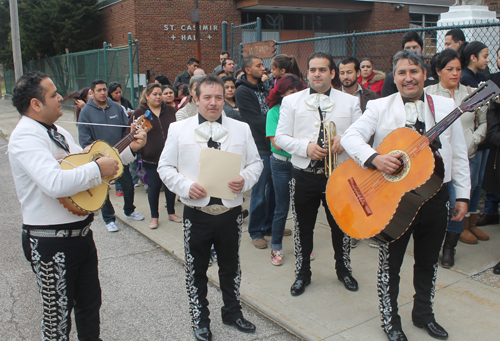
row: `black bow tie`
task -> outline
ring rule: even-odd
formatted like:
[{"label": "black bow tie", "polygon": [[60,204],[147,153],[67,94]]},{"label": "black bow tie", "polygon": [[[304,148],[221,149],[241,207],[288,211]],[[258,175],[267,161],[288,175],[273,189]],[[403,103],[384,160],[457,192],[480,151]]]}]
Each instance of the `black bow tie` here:
[{"label": "black bow tie", "polygon": [[58,132],[56,127],[52,126],[47,131],[49,136],[59,147],[63,149],[68,153],[70,153],[69,146],[64,135]]}]

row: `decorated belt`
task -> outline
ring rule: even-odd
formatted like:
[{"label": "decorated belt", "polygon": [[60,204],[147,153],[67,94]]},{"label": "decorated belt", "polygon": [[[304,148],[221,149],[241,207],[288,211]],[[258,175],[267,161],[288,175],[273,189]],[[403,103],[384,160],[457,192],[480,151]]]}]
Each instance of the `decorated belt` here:
[{"label": "decorated belt", "polygon": [[299,170],[302,171],[309,173],[319,174],[323,174],[325,173],[325,169],[323,168],[313,168],[309,167],[304,169],[299,168],[295,166],[294,167],[294,168]]},{"label": "decorated belt", "polygon": [[65,230],[47,229],[32,229],[28,230],[23,228],[23,233],[27,233],[30,236],[40,238],[50,238],[59,237],[63,238],[78,237],[84,237],[88,234],[91,224],[90,224],[85,227],[81,229],[69,229]]},{"label": "decorated belt", "polygon": [[231,210],[233,208],[229,208],[223,205],[219,205],[215,204],[216,205],[212,205],[201,207],[185,205],[193,209],[201,211],[207,214],[216,216],[227,212]]}]

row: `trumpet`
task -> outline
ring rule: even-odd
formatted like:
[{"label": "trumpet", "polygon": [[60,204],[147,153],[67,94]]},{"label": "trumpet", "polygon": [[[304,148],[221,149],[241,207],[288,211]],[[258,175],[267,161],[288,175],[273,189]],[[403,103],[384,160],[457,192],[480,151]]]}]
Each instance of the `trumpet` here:
[{"label": "trumpet", "polygon": [[332,154],[332,144],[331,137],[336,135],[336,124],[332,121],[327,122],[323,121],[323,140],[327,145],[327,155],[324,160],[325,168],[325,174],[328,179],[334,170],[338,165],[338,154],[336,153]]}]

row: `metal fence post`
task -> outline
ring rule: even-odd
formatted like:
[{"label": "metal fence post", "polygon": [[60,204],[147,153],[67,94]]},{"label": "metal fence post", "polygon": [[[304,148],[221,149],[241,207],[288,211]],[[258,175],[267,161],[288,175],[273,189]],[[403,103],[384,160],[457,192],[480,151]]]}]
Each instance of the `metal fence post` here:
[{"label": "metal fence post", "polygon": [[109,83],[108,71],[107,54],[107,49],[108,45],[107,42],[104,42],[103,45],[103,53],[104,65],[104,69],[105,79],[106,83]]},{"label": "metal fence post", "polygon": [[261,22],[261,18],[259,17],[257,17],[257,21],[256,37],[256,41],[258,42],[262,41],[262,37]]},{"label": "metal fence post", "polygon": [[139,95],[142,91],[142,89],[140,83],[140,75],[139,58],[139,50],[138,41],[136,38],[135,42],[136,52],[136,61],[137,67],[138,83]]},{"label": "metal fence post", "polygon": [[233,56],[234,54],[233,37],[234,24],[232,23],[231,23],[230,40],[230,48],[231,48],[230,52],[230,56]]},{"label": "metal fence post", "polygon": [[131,92],[131,101],[132,107],[135,107],[135,96],[134,89],[133,70],[133,66],[132,45],[132,35],[130,31],[128,34],[128,40],[129,60],[129,81]]},{"label": "metal fence post", "polygon": [[222,51],[227,51],[227,23],[228,22],[224,21],[222,23]]},{"label": "metal fence post", "polygon": [[353,49],[353,57],[356,58],[357,58],[357,36],[354,30],[353,32],[353,36],[352,41],[353,47],[352,51]]},{"label": "metal fence post", "polygon": [[242,65],[241,64],[243,49],[243,43],[240,43],[239,46],[239,60],[238,65]]}]

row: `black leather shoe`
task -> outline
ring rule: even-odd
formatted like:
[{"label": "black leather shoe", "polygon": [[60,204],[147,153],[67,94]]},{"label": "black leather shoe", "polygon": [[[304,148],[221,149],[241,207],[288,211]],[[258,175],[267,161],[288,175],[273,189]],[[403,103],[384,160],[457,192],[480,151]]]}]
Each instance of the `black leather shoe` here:
[{"label": "black leather shoe", "polygon": [[242,210],[243,219],[247,218],[249,215],[249,211],[247,209],[243,209],[245,210]]},{"label": "black leather shoe", "polygon": [[414,326],[418,327],[419,328],[423,328],[427,330],[429,335],[434,338],[441,340],[445,340],[448,339],[448,334],[442,326],[441,326],[436,322],[432,322],[425,324],[419,324],[414,322]]},{"label": "black leather shoe", "polygon": [[401,329],[397,330],[391,330],[390,332],[386,333],[389,340],[392,341],[408,341],[407,337]]},{"label": "black leather shoe", "polygon": [[306,280],[301,280],[299,279],[295,281],[291,287],[291,295],[294,296],[298,296],[304,293],[305,291],[305,287],[311,283],[311,281],[310,279]]},{"label": "black leather shoe", "polygon": [[500,275],[500,261],[493,269],[493,273],[497,275]]},{"label": "black leather shoe", "polygon": [[203,341],[210,341],[212,338],[212,334],[209,328],[207,327],[202,327],[204,328],[200,328],[194,331],[194,333],[196,340]]},{"label": "black leather shoe", "polygon": [[351,275],[347,275],[342,278],[339,278],[339,281],[343,282],[345,286],[346,289],[350,291],[358,291],[358,283]]},{"label": "black leather shoe", "polygon": [[245,333],[251,333],[255,332],[256,328],[255,325],[243,318],[239,318],[234,321],[230,322],[223,321],[224,324],[229,325],[235,325],[238,330]]}]

